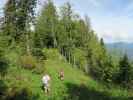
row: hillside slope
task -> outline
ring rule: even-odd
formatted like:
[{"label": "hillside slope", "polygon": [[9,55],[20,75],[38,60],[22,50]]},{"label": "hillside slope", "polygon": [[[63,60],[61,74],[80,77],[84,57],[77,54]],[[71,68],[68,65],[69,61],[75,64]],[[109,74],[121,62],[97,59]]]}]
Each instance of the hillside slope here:
[{"label": "hillside slope", "polygon": [[[51,82],[51,89],[50,93],[46,95],[42,89],[41,87],[42,87],[41,79],[43,74],[40,75],[40,74],[33,73],[32,71],[20,68],[18,68],[12,65],[12,67],[10,67],[10,72],[8,75],[6,80],[10,88],[15,85],[18,84],[17,86],[20,87],[26,87],[30,89],[33,93],[35,95],[33,98],[33,100],[133,100],[133,96],[132,92],[128,92],[117,87],[108,86],[108,87],[94,80],[87,75],[86,75],[81,71],[78,69],[73,67],[65,61],[61,55],[57,52],[58,53],[57,55],[53,57],[53,55],[49,54],[50,57],[46,60],[43,62],[45,62],[44,67],[46,71],[51,77],[52,81]],[[65,76],[64,81],[59,80],[58,75],[58,73],[60,69],[63,69],[65,74]],[[19,97],[20,98],[15,100],[26,100],[28,99],[23,99]],[[58,54],[59,56],[59,57],[57,56]]]}]

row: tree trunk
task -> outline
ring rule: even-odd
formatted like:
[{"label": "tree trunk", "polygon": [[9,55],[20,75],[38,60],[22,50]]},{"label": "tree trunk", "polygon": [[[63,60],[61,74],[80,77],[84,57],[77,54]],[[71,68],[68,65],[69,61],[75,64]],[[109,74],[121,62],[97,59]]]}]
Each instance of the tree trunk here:
[{"label": "tree trunk", "polygon": [[29,56],[31,54],[30,45],[29,35],[27,33],[26,38],[26,42],[27,40],[26,45],[26,51]]}]

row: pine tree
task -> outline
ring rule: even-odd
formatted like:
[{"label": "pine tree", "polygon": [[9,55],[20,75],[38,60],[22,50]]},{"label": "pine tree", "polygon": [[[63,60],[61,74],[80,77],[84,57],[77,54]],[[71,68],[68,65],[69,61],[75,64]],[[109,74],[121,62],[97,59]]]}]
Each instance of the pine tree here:
[{"label": "pine tree", "polygon": [[34,22],[35,13],[35,9],[34,9],[36,6],[37,0],[8,0],[5,7],[4,13],[5,21],[3,25],[3,32],[2,32],[4,36],[8,39],[7,42],[8,40],[10,44],[9,45],[13,44],[13,46],[20,45],[21,43],[21,47],[27,48],[26,49],[27,53],[30,53],[30,50],[32,46],[31,45],[32,36],[31,32],[32,33],[30,29],[31,29],[31,24],[35,23]]},{"label": "pine tree", "polygon": [[5,6],[4,13],[4,23],[2,25],[2,32],[4,36],[9,37],[7,41],[10,43],[12,43],[13,40],[14,42],[14,40],[17,35],[16,26],[16,0],[8,0]]},{"label": "pine tree", "polygon": [[45,4],[42,10],[41,14],[38,18],[36,26],[35,42],[36,46],[38,46],[42,48],[43,47],[57,47],[57,36],[56,38],[57,31],[57,27],[56,29],[58,22],[58,16],[56,10],[56,8],[51,0],[48,0]]},{"label": "pine tree", "polygon": [[[17,19],[16,22],[18,32],[18,36],[17,34],[18,38],[22,38],[21,37],[21,36],[26,34],[29,30],[31,26],[30,25],[34,20],[35,14],[34,7],[35,9],[37,0],[17,0],[16,9],[17,7],[16,16]],[[19,36],[20,34],[20,37]]]},{"label": "pine tree", "polygon": [[16,16],[17,20],[16,19],[17,30],[17,34],[16,41],[17,41],[21,42],[22,46],[24,46],[25,49],[26,47],[26,51],[29,55],[31,52],[32,45],[31,43],[33,39],[30,38],[34,37],[32,35],[31,28],[32,26],[30,25],[34,24],[35,10],[36,5],[37,1],[38,0],[17,0],[17,3],[16,8],[17,8],[16,12]]},{"label": "pine tree", "polygon": [[131,83],[132,79],[132,68],[129,62],[129,60],[126,54],[125,54],[121,60],[120,59],[119,66],[120,69],[119,72],[117,79],[117,80],[122,86],[127,87],[127,85]]}]

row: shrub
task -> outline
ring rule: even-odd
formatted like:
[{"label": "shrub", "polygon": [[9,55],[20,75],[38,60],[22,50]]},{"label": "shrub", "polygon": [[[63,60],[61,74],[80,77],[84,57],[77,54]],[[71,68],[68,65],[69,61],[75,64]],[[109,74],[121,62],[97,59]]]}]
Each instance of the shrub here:
[{"label": "shrub", "polygon": [[21,56],[20,63],[23,68],[27,69],[32,70],[33,73],[40,74],[44,73],[45,70],[43,60],[39,59],[38,59],[35,57],[31,55],[23,55],[25,56]]},{"label": "shrub", "polygon": [[32,50],[32,54],[38,58],[40,59],[44,59],[45,61],[46,57],[42,51],[43,50],[39,48],[35,48]]},{"label": "shrub", "polygon": [[41,74],[45,72],[44,63],[40,62],[39,61],[34,69],[33,68],[33,73],[37,74]]},{"label": "shrub", "polygon": [[55,59],[59,60],[63,60],[62,56],[60,54],[57,49],[48,49],[44,48],[42,52],[43,52],[46,58],[46,59],[50,59],[55,60]]},{"label": "shrub", "polygon": [[36,67],[37,63],[36,58],[31,55],[23,55],[25,56],[21,56],[20,61],[21,66],[26,69],[32,69]]},{"label": "shrub", "polygon": [[7,73],[8,64],[6,60],[1,60],[0,58],[0,75],[3,76]]},{"label": "shrub", "polygon": [[9,92],[8,90],[8,96],[7,94],[6,100],[32,100],[37,99],[37,96],[34,95],[31,90],[27,87],[18,87],[20,88],[16,87],[12,87],[10,90]]},{"label": "shrub", "polygon": [[7,91],[7,87],[4,81],[2,80],[0,80],[0,100],[4,100],[3,99]]},{"label": "shrub", "polygon": [[[15,76],[13,74],[13,76],[9,76],[9,81],[8,79],[7,87],[6,91],[4,95],[4,99],[1,100],[38,100],[39,96],[40,95],[36,94],[35,93],[32,89],[34,88],[30,86],[31,84],[32,79],[26,76],[21,75],[21,72],[19,76],[19,73],[16,73],[15,74]],[[15,72],[16,72],[16,70],[15,68]],[[12,77],[14,76],[14,78],[12,78]]]},{"label": "shrub", "polygon": [[4,76],[6,74],[8,66],[8,62],[6,58],[4,57],[4,53],[1,49],[0,51],[0,76]]}]

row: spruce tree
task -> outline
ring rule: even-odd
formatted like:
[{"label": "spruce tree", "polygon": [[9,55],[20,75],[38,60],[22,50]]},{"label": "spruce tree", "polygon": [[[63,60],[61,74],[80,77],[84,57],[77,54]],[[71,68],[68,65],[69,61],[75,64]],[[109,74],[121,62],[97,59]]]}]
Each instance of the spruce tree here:
[{"label": "spruce tree", "polygon": [[128,58],[126,54],[125,54],[121,60],[120,59],[119,66],[120,69],[119,72],[117,79],[117,80],[121,85],[125,87],[129,84],[131,83],[132,79],[132,68]]},{"label": "spruce tree", "polygon": [[37,23],[35,29],[36,32],[35,37],[35,45],[38,47],[42,47],[40,48],[47,47],[57,47],[57,36],[56,38],[57,31],[57,27],[56,29],[58,22],[58,16],[56,10],[56,8],[51,0],[47,0],[49,1],[45,2],[45,4],[40,15],[39,16],[37,20]]},{"label": "spruce tree", "polygon": [[17,31],[16,26],[16,0],[8,0],[5,6],[4,11],[4,23],[2,25],[2,34],[6,37],[8,37],[8,40],[6,40],[10,43],[12,43],[16,37],[17,36],[17,32],[16,29]]},{"label": "spruce tree", "polygon": [[10,44],[9,45],[13,44],[13,46],[20,45],[22,47],[27,48],[25,49],[27,53],[30,53],[30,50],[32,46],[31,45],[31,40],[34,40],[30,38],[32,38],[31,26],[32,28],[31,23],[33,26],[35,14],[35,9],[37,1],[38,0],[8,0],[5,7],[4,12],[4,18],[5,20],[3,24],[3,32],[2,32],[5,37],[6,37]]},{"label": "spruce tree", "polygon": [[34,21],[35,15],[35,9],[37,1],[38,0],[17,0],[17,12],[16,10],[17,16],[16,14],[17,18],[16,23],[18,32],[17,30],[18,35],[17,33],[17,38],[21,43],[22,41],[23,45],[26,49],[26,53],[30,54],[31,53],[32,45],[31,43],[33,39],[33,37],[32,39],[33,35],[31,31],[31,28],[34,23],[35,19]]}]

